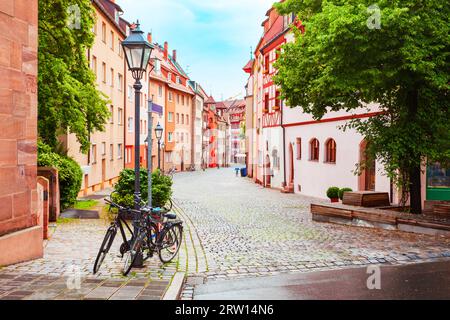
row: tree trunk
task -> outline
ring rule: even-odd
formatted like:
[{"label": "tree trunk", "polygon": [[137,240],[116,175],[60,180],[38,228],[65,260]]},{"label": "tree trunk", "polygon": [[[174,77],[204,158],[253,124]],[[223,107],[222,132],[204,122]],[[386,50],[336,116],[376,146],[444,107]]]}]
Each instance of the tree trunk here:
[{"label": "tree trunk", "polygon": [[421,170],[420,165],[410,169],[410,199],[411,213],[417,214],[421,214],[422,212],[422,208],[421,185]]},{"label": "tree trunk", "polygon": [[[411,212],[415,214],[422,214],[421,184],[421,156],[416,154],[412,155],[411,153],[410,157],[414,157],[409,171],[410,179],[410,200]],[[417,121],[417,117],[419,100],[419,93],[418,89],[414,87],[411,91],[408,92],[408,102],[409,116],[411,123],[415,123]],[[416,143],[420,143],[419,141]]]}]

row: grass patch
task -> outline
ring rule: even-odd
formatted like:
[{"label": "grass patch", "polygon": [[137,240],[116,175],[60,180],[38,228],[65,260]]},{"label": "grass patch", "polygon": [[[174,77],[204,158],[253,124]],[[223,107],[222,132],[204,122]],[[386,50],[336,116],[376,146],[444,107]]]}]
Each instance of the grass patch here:
[{"label": "grass patch", "polygon": [[98,201],[94,200],[77,200],[74,206],[74,209],[85,210],[87,210],[92,209],[92,208],[97,206],[98,205]]},{"label": "grass patch", "polygon": [[57,220],[57,224],[66,224],[71,223],[76,221],[78,219],[70,218],[58,218]]}]

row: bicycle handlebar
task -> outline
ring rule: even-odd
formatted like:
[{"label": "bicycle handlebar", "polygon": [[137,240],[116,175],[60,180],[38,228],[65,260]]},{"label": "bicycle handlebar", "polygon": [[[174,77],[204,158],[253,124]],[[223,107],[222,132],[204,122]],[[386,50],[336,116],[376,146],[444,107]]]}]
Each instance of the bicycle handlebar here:
[{"label": "bicycle handlebar", "polygon": [[116,203],[111,200],[107,199],[105,199],[105,202],[109,204],[111,206],[118,209],[120,211],[125,211],[130,212],[136,214],[146,213],[150,213],[155,214],[153,213],[164,214],[168,212],[170,212],[169,211],[154,207],[155,208],[151,208],[151,213],[149,209],[147,208],[143,208],[140,210],[133,209],[125,207],[122,206]]}]

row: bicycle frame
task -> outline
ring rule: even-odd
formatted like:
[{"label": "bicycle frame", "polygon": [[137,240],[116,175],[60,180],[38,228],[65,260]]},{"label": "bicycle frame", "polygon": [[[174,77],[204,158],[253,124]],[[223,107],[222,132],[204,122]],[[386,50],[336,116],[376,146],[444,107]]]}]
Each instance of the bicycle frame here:
[{"label": "bicycle frame", "polygon": [[134,238],[134,234],[131,228],[124,217],[123,216],[123,211],[118,209],[118,213],[117,216],[112,224],[117,228],[118,227],[119,229],[124,243],[127,243],[128,241],[127,236],[126,238],[125,228],[122,226],[125,225],[126,229],[130,232],[132,240]]}]

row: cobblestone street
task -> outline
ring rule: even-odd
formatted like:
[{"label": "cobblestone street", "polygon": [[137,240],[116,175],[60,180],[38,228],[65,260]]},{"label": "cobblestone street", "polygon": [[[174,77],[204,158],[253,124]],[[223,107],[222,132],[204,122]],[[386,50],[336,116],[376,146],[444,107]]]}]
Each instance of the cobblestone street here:
[{"label": "cobblestone street", "polygon": [[109,223],[106,219],[88,220],[64,219],[53,225],[51,239],[46,242],[44,258],[7,267],[0,269],[0,299],[161,299],[176,272],[186,273],[187,277],[181,299],[191,299],[195,297],[195,286],[205,282],[268,276],[289,273],[339,269],[374,264],[397,265],[446,259],[450,258],[450,239],[422,235],[312,222],[309,210],[310,202],[325,201],[292,194],[282,194],[276,190],[264,189],[248,179],[235,177],[234,170],[230,168],[203,172],[177,173],[174,179],[174,211],[184,222],[184,240],[178,256],[171,264],[163,265],[156,256],[146,261],[144,269],[133,269],[129,277],[121,276],[122,259],[118,255],[121,242],[118,238],[97,275],[92,275],[92,269],[97,252]]},{"label": "cobblestone street", "polygon": [[188,268],[189,274],[182,299],[191,299],[196,285],[211,280],[230,279],[265,276],[286,273],[339,269],[371,264],[401,264],[433,261],[450,257],[450,239],[393,231],[388,231],[313,222],[309,210],[310,202],[324,201],[292,194],[282,194],[276,190],[264,189],[247,179],[235,177],[234,170],[230,168],[203,172],[185,173],[177,174],[175,180],[175,198],[183,217],[191,221],[202,244],[202,250],[196,249],[197,258],[206,263],[205,268]]}]

